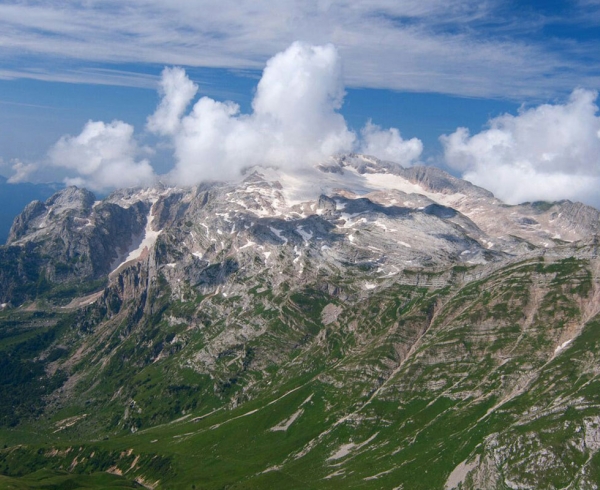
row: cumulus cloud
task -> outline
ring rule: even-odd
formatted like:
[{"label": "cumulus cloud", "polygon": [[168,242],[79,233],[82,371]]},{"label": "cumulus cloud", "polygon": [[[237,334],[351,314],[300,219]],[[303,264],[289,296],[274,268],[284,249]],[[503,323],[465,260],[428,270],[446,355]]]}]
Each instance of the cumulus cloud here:
[{"label": "cumulus cloud", "polygon": [[38,169],[38,165],[34,163],[24,163],[17,159],[11,167],[14,173],[8,178],[7,183],[18,183],[27,181],[30,177],[32,173]]},{"label": "cumulus cloud", "polygon": [[147,128],[154,133],[171,136],[176,160],[175,167],[169,176],[176,182],[183,184],[195,183],[205,179],[226,179],[234,177],[245,167],[261,165],[300,167],[321,161],[334,154],[359,149],[371,150],[388,159],[401,158],[403,163],[410,163],[419,157],[422,147],[416,138],[405,143],[396,129],[385,131],[369,122],[362,134],[366,142],[361,146],[355,133],[349,130],[343,116],[337,112],[343,103],[344,90],[340,57],[334,45],[312,46],[297,42],[267,62],[252,104],[252,114],[242,114],[238,105],[232,102],[219,102],[205,96],[198,100],[188,114],[183,113],[198,89],[180,69],[164,70],[162,86],[163,97],[157,110],[148,120]]},{"label": "cumulus cloud", "polygon": [[398,128],[391,128],[384,130],[379,126],[374,124],[369,120],[361,132],[362,141],[360,147],[360,152],[371,155],[381,159],[399,163],[403,166],[410,166],[418,160],[423,150],[423,144],[419,139],[415,138],[408,140],[404,140],[401,136]]},{"label": "cumulus cloud", "polygon": [[114,121],[108,124],[100,121],[89,121],[78,136],[64,136],[49,150],[49,157],[52,165],[66,169],[74,176],[66,178],[65,182],[70,185],[84,186],[99,191],[120,187],[128,187],[149,184],[154,180],[154,173],[148,159],[137,159],[146,149],[139,147],[133,137],[134,127],[121,121]]},{"label": "cumulus cloud", "polygon": [[[182,68],[164,68],[159,87],[161,99],[154,113],[147,118],[146,130],[165,139],[173,150],[174,162],[171,171],[161,177],[180,185],[192,185],[205,180],[229,180],[239,176],[242,169],[257,165],[301,169],[322,161],[335,154],[353,151],[361,151],[406,165],[414,163],[423,151],[419,139],[403,140],[397,128],[383,129],[369,121],[359,136],[349,129],[343,116],[339,113],[345,94],[342,78],[342,64],[337,50],[333,45],[315,46],[295,41],[289,48],[273,57],[267,62],[253,99],[251,114],[242,114],[238,105],[230,101],[222,102],[205,96],[192,103],[200,87],[190,80]],[[151,184],[156,176],[148,159],[143,157],[151,150],[136,143],[133,126],[121,121],[110,122],[89,121],[78,136],[63,136],[48,152],[50,166],[59,167],[69,174],[65,182],[98,190]],[[15,178],[23,178],[33,169],[22,165],[15,167]]]},{"label": "cumulus cloud", "polygon": [[178,67],[163,69],[159,90],[162,99],[155,113],[148,118],[147,126],[150,131],[163,135],[174,134],[179,128],[181,118],[186,109],[198,91],[198,86],[189,79],[183,69]]},{"label": "cumulus cloud", "polygon": [[276,130],[281,143],[270,149],[268,159],[276,159],[282,157],[296,163],[306,163],[302,160],[316,161],[334,153],[351,149],[356,136],[348,130],[344,118],[336,112],[341,107],[345,93],[342,77],[341,61],[337,49],[331,44],[323,46],[311,46],[296,42],[285,51],[276,55],[268,61],[257,89],[257,93],[253,103],[254,117],[259,127],[265,125]]},{"label": "cumulus cloud", "polygon": [[[334,46],[310,46],[295,42],[291,47],[269,60],[257,88],[251,114],[241,114],[239,106],[231,102],[219,102],[205,96],[195,103],[189,114],[182,116],[182,110],[190,101],[194,87],[181,70],[163,72],[163,84],[172,90],[163,90],[163,98],[156,112],[148,120],[148,130],[162,134],[171,134],[175,150],[176,164],[171,176],[178,183],[198,182],[204,179],[226,179],[236,176],[242,168],[254,165],[296,166],[317,161],[334,153],[352,150],[355,136],[347,127],[343,118],[337,111],[341,105],[344,96],[339,56]],[[166,113],[180,117],[167,117],[163,124],[163,117]]]},{"label": "cumulus cloud", "polygon": [[546,104],[533,108],[520,110],[518,115],[505,114],[489,121],[489,128],[471,137],[467,128],[459,128],[452,135],[445,135],[440,138],[443,145],[446,163],[451,167],[462,172],[463,178],[490,190],[508,203],[517,203],[525,201],[567,199],[583,201],[598,206],[600,202],[598,191],[600,180],[600,118],[596,115],[598,108],[595,103],[598,93],[588,90],[576,89],[565,104]]}]

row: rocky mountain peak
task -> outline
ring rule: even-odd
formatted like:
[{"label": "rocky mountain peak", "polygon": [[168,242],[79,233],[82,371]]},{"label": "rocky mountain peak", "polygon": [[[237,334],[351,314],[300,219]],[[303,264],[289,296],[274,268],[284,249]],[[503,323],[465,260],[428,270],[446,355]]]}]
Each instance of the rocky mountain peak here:
[{"label": "rocky mountain peak", "polygon": [[96,199],[94,194],[86,189],[74,186],[70,186],[61,190],[47,200],[45,204],[48,208],[52,208],[53,214],[59,214],[71,210],[75,210],[83,212],[87,212],[90,210]]},{"label": "rocky mountain peak", "polygon": [[36,200],[29,203],[21,213],[16,217],[10,230],[7,242],[9,245],[13,242],[24,236],[28,233],[30,224],[46,212],[47,208],[45,204]]},{"label": "rocky mountain peak", "polygon": [[[0,248],[0,436],[9,425],[9,447],[0,450],[0,469],[14,476],[44,468],[86,472],[100,468],[150,487],[189,487],[192,480],[212,488],[239,485],[255,488],[413,488],[417,489],[534,488],[595,488],[600,450],[599,344],[600,306],[599,211],[573,202],[505,204],[486,191],[434,168],[405,168],[361,154],[333,158],[313,169],[252,168],[238,182],[211,182],[188,188],[163,186],[121,190],[96,203],[88,192],[70,187],[45,202],[32,202],[15,221],[11,245]],[[235,461],[235,470],[214,461]]]},{"label": "rocky mountain peak", "polygon": [[62,222],[66,218],[72,219],[76,218],[83,219],[90,213],[95,200],[94,194],[87,190],[78,188],[74,186],[70,186],[57,192],[44,203],[37,201],[30,203],[21,214],[16,217],[8,237],[7,244],[12,244],[16,241],[26,237],[29,234],[50,227],[54,223]]}]

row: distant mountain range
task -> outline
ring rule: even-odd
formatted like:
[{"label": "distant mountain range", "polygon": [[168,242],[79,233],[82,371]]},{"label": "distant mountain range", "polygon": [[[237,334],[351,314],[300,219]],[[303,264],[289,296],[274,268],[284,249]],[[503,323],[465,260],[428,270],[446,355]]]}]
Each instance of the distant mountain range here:
[{"label": "distant mountain range", "polygon": [[9,184],[4,176],[0,176],[0,244],[4,244],[8,236],[9,231],[14,219],[23,209],[28,203],[34,200],[39,200],[44,201],[64,186],[58,183],[48,184],[37,184],[25,183]]},{"label": "distant mountain range", "polygon": [[14,221],[6,246],[0,247],[0,477],[0,488],[87,488],[306,489],[595,489],[600,481],[600,211],[571,201],[506,204],[487,191],[432,167],[405,167],[352,153],[301,171],[252,167],[236,182],[209,182],[195,186],[119,190],[101,201],[85,189],[66,187],[44,201],[30,202]]}]

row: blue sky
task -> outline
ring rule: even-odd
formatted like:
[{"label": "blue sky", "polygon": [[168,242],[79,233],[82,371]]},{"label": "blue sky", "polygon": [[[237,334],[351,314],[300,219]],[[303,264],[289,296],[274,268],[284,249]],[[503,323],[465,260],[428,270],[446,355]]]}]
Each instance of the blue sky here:
[{"label": "blue sky", "polygon": [[[437,164],[457,174],[474,176],[475,182],[488,164],[480,144],[494,136],[484,131],[497,124],[505,131],[528,131],[523,119],[510,122],[497,118],[506,112],[513,116],[549,104],[560,112],[578,87],[594,92],[600,88],[600,0],[551,1],[391,0],[290,1],[270,2],[259,0],[230,2],[178,0],[32,1],[0,1],[0,174],[11,177],[16,163],[29,168],[19,180],[61,180],[76,169],[49,164],[49,150],[65,135],[79,135],[88,121],[123,121],[135,128],[136,148],[154,147],[145,157],[158,175],[167,172],[177,163],[172,140],[165,141],[145,129],[146,121],[161,99],[157,89],[164,66],[180,66],[199,88],[195,98],[205,95],[217,101],[231,100],[239,104],[242,113],[248,113],[266,62],[298,40],[315,47],[332,43],[339,55],[345,98],[339,110],[349,129],[358,135],[369,119],[383,130],[397,127],[403,139],[419,138],[423,148],[417,161]],[[540,145],[538,161],[533,153],[527,164],[535,176],[549,173],[537,164],[550,155]],[[600,165],[594,160],[590,166],[575,165],[577,177],[595,177]],[[438,137],[455,133],[460,126],[468,128],[469,136],[441,143]],[[597,119],[594,112],[589,130],[591,140],[577,143],[595,148],[594,130]],[[554,167],[555,173],[572,174],[570,168]],[[462,157],[469,165],[456,162],[459,143]],[[585,97],[587,111],[596,101]],[[503,161],[495,164],[506,167],[511,162]]]}]

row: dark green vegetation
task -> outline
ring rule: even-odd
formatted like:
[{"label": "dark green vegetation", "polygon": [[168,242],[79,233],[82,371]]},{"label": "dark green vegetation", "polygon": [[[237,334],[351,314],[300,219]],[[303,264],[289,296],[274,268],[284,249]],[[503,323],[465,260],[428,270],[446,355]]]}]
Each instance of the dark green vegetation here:
[{"label": "dark green vegetation", "polygon": [[580,258],[536,257],[500,267],[461,267],[428,274],[429,281],[444,276],[444,285],[416,287],[416,271],[380,281],[370,290],[360,288],[371,272],[359,270],[347,275],[319,272],[296,287],[270,276],[266,269],[252,276],[225,259],[208,270],[221,282],[230,285],[227,295],[204,287],[204,276],[175,290],[165,275],[168,268],[156,269],[153,277],[139,265],[129,268],[88,306],[59,307],[84,290],[49,289],[39,294],[38,303],[0,312],[0,476],[0,488],[132,488],[136,486],[208,489],[322,488],[441,489],[449,482],[467,488],[508,488],[509,483],[528,488],[589,488],[600,478],[600,337],[598,260],[583,250]]},{"label": "dark green vegetation", "polygon": [[[11,427],[18,425],[22,421],[39,415],[43,412],[44,398],[60,387],[66,379],[66,374],[59,369],[51,374],[46,372],[45,364],[59,359],[66,354],[66,350],[58,346],[52,347],[70,322],[69,316],[57,319],[55,314],[25,313],[19,314],[3,314],[0,336],[0,425]],[[43,361],[38,357],[43,350],[48,353]]]}]

